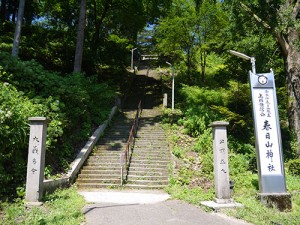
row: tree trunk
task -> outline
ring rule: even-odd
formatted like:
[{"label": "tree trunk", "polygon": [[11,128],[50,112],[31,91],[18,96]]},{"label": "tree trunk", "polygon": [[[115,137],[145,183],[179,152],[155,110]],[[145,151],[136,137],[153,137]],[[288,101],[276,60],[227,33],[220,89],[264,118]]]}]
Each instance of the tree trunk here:
[{"label": "tree trunk", "polygon": [[[290,128],[293,129],[296,136],[297,142],[297,151],[299,159],[300,157],[300,52],[298,44],[300,39],[299,33],[296,25],[287,27],[285,34],[279,33],[275,33],[278,42],[281,47],[282,52],[284,56],[285,62],[285,66],[287,74],[288,94],[289,98],[288,102],[289,124]],[[300,0],[293,2],[287,1],[283,9],[292,9],[289,14],[289,20],[294,21],[298,18],[300,7]],[[287,16],[281,13],[277,15],[284,21]]]},{"label": "tree trunk", "polygon": [[187,66],[188,67],[187,70],[188,68],[187,73],[188,82],[191,83],[191,74],[190,76],[191,70],[191,51],[192,50],[188,49],[187,54]]},{"label": "tree trunk", "polygon": [[300,158],[300,61],[299,63],[300,56],[300,52],[297,43],[299,40],[299,36],[298,32],[294,29],[289,29],[286,42],[284,38],[280,38],[281,46],[284,50],[282,51],[286,54],[285,65],[286,63],[287,79],[288,85],[289,107],[289,124],[296,134],[298,150],[298,155]]},{"label": "tree trunk", "polygon": [[3,23],[5,21],[6,17],[6,6],[7,0],[1,0],[0,16],[1,23]]},{"label": "tree trunk", "polygon": [[105,18],[108,12],[112,5],[112,0],[106,0],[104,5],[103,10],[99,19],[97,19],[97,14],[96,3],[95,6],[95,31],[94,38],[93,42],[96,47],[99,42],[100,36],[100,31],[103,21]]},{"label": "tree trunk", "polygon": [[15,31],[13,46],[12,52],[12,56],[16,57],[18,56],[20,40],[21,36],[21,31],[22,23],[24,12],[25,4],[25,0],[20,0],[18,10],[18,16]]},{"label": "tree trunk", "polygon": [[201,80],[204,84],[205,80],[206,64],[206,60],[207,56],[206,50],[200,50],[200,56],[201,72]]},{"label": "tree trunk", "polygon": [[81,68],[83,55],[84,37],[85,22],[86,8],[86,0],[81,0],[80,11],[79,21],[78,24],[77,37],[76,48],[74,64],[74,72],[81,72]]}]

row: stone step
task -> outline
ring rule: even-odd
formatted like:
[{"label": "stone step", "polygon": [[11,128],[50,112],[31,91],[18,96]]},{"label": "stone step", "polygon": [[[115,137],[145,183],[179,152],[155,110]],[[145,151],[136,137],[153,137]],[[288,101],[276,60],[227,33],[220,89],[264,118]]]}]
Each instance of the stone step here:
[{"label": "stone step", "polygon": [[119,184],[111,183],[77,183],[78,188],[81,189],[93,189],[110,188],[116,188],[121,187],[121,181]]},{"label": "stone step", "polygon": [[168,170],[160,171],[159,170],[155,171],[140,171],[138,170],[134,171],[130,170],[128,173],[128,175],[137,176],[164,176],[168,177],[168,174],[169,176]]},{"label": "stone step", "polygon": [[121,183],[120,179],[114,178],[116,179],[112,178],[98,178],[100,179],[94,178],[93,179],[85,178],[79,179],[81,178],[77,179],[77,183],[80,184],[90,184],[94,183],[105,184],[119,184]]},{"label": "stone step", "polygon": [[143,159],[139,159],[133,158],[131,161],[131,166],[135,165],[133,164],[143,165],[147,164],[158,165],[164,165],[169,164],[169,161],[167,160],[159,160]]},{"label": "stone step", "polygon": [[135,165],[131,164],[129,170],[130,171],[138,171],[153,172],[162,171],[160,172],[169,171],[169,165],[159,165],[145,164]]},{"label": "stone step", "polygon": [[133,149],[133,153],[135,153],[141,155],[148,155],[146,154],[153,155],[169,155],[170,153],[169,154],[169,149],[167,148],[162,148],[160,149],[151,147],[147,148],[146,147],[142,148],[137,148]]},{"label": "stone step", "polygon": [[137,143],[157,143],[162,145],[164,144],[168,144],[168,140],[167,142],[166,138],[159,138],[161,137],[152,138],[148,136],[146,136],[142,138],[136,138],[135,141]]},{"label": "stone step", "polygon": [[161,160],[163,159],[169,161],[170,157],[169,153],[165,151],[166,152],[160,151],[162,152],[157,152],[147,151],[143,152],[135,151],[137,152],[133,152],[132,156],[132,160],[135,159],[146,159]]},{"label": "stone step", "polygon": [[86,165],[93,166],[99,166],[101,165],[106,166],[112,164],[111,166],[115,166],[120,165],[120,157],[116,158],[118,159],[109,160],[101,159],[88,159],[88,162],[87,160]]},{"label": "stone step", "polygon": [[129,184],[144,185],[149,185],[153,186],[158,185],[168,185],[169,181],[167,180],[127,180],[127,185]]},{"label": "stone step", "polygon": [[149,143],[155,144],[159,144],[160,146],[163,145],[168,145],[168,141],[167,143],[166,138],[153,138],[153,139],[147,136],[143,138],[139,138],[135,139],[135,143],[138,144],[149,144],[147,143],[151,144]]},{"label": "stone step", "polygon": [[144,149],[140,148],[142,149],[133,149],[133,157],[144,157],[142,156],[149,157],[160,157],[165,156],[169,157],[170,155],[169,150],[159,149]]},{"label": "stone step", "polygon": [[85,165],[82,170],[95,170],[93,171],[97,170],[95,171],[100,170],[98,171],[103,170],[120,170],[120,164],[118,164],[118,166],[113,165],[113,166],[106,165],[100,164],[100,165],[96,163],[92,163],[89,165]]},{"label": "stone step", "polygon": [[164,181],[168,180],[169,176],[163,175],[158,175],[160,176],[154,175],[141,175],[129,174],[128,177],[128,181],[139,180],[151,180],[160,181]]},{"label": "stone step", "polygon": [[148,134],[146,133],[150,132],[154,134],[162,135],[166,135],[164,131],[165,130],[161,130],[158,125],[154,126],[152,124],[152,127],[149,123],[149,125],[141,124],[140,125],[138,129],[137,133],[144,134]]},{"label": "stone step", "polygon": [[155,138],[153,137],[162,137],[166,138],[166,134],[163,132],[159,132],[159,133],[154,130],[147,130],[143,131],[139,130],[138,129],[137,136],[141,136],[144,137],[146,136]]},{"label": "stone step", "polygon": [[108,174],[106,175],[115,174],[120,174],[120,167],[119,169],[111,170],[105,169],[107,170],[89,170],[85,169],[81,170],[81,175],[103,175]]},{"label": "stone step", "polygon": [[168,143],[166,138],[157,137],[153,137],[153,136],[148,135],[143,137],[139,136],[136,136],[138,137],[134,140],[137,142],[163,142]]},{"label": "stone step", "polygon": [[125,188],[132,189],[162,189],[166,187],[168,185],[150,185],[134,184],[127,184],[126,183]]},{"label": "stone step", "polygon": [[93,151],[97,151],[110,152],[116,152],[120,150],[121,149],[126,147],[127,141],[126,143],[111,145],[98,145],[94,147]]},{"label": "stone step", "polygon": [[163,153],[169,152],[169,148],[167,146],[161,147],[163,146],[157,146],[151,145],[145,146],[147,145],[143,146],[139,145],[134,147],[133,152],[159,152],[157,153],[161,152],[165,152]]},{"label": "stone step", "polygon": [[162,149],[167,147],[169,146],[165,144],[161,145],[158,143],[135,143],[134,148],[135,149],[147,148]]},{"label": "stone step", "polygon": [[99,141],[97,144],[97,145],[104,146],[112,147],[117,146],[117,147],[121,145],[121,146],[126,144],[128,140],[128,136],[122,139],[116,139],[110,138],[103,140]]},{"label": "stone step", "polygon": [[141,148],[142,149],[136,149],[133,151],[133,155],[138,156],[157,156],[159,157],[164,156],[168,156],[169,158],[169,151],[163,149],[159,150],[156,149],[154,150],[150,148],[149,149],[145,149]]},{"label": "stone step", "polygon": [[120,157],[119,155],[105,156],[104,156],[93,155],[89,157],[88,162],[111,162],[116,163],[120,161]]},{"label": "stone step", "polygon": [[148,155],[142,154],[144,155],[133,154],[132,159],[132,161],[135,160],[139,161],[144,160],[161,161],[165,161],[169,163],[171,158],[166,155]]},{"label": "stone step", "polygon": [[143,121],[142,119],[139,124],[140,124],[139,129],[141,130],[145,128],[146,129],[150,129],[155,130],[156,127],[157,129],[158,127],[159,131],[163,130],[162,125],[159,121],[155,120]]},{"label": "stone step", "polygon": [[125,150],[123,149],[126,149],[126,145],[122,146],[117,146],[113,147],[105,146],[98,147],[93,150],[93,152],[106,152],[119,153]]},{"label": "stone step", "polygon": [[100,150],[96,151],[94,150],[91,154],[91,156],[106,157],[119,157],[121,153],[120,151],[105,151],[107,150],[98,151]]},{"label": "stone step", "polygon": [[128,139],[129,135],[129,134],[127,135],[122,136],[124,137],[107,137],[103,138],[98,141],[97,145],[104,145],[118,143],[126,143]]},{"label": "stone step", "polygon": [[86,166],[100,167],[111,168],[116,168],[120,167],[120,161],[112,162],[106,162],[90,161],[88,160],[86,164]]},{"label": "stone step", "polygon": [[78,181],[90,179],[93,180],[95,179],[100,180],[105,179],[103,180],[112,179],[121,179],[120,173],[116,174],[80,174],[78,177]]}]

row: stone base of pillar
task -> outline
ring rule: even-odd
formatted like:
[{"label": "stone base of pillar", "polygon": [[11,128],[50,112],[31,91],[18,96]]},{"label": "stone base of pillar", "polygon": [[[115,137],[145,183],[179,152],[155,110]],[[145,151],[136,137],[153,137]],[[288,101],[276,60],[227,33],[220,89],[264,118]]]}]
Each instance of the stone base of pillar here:
[{"label": "stone base of pillar", "polygon": [[218,211],[222,209],[223,208],[232,208],[243,207],[243,205],[239,203],[233,201],[233,199],[230,199],[230,202],[224,203],[225,201],[222,201],[223,203],[219,203],[215,201],[205,201],[201,202],[201,205],[203,205],[213,209],[216,211]]},{"label": "stone base of pillar", "polygon": [[224,204],[233,203],[234,202],[233,199],[223,199],[215,198],[214,201],[215,202],[218,204]]},{"label": "stone base of pillar", "polygon": [[291,194],[287,193],[259,193],[257,196],[261,201],[262,204],[268,207],[272,207],[276,208],[280,211],[288,211],[292,209],[292,205]]},{"label": "stone base of pillar", "polygon": [[39,207],[43,205],[43,202],[25,202],[25,206],[28,208],[37,207]]}]

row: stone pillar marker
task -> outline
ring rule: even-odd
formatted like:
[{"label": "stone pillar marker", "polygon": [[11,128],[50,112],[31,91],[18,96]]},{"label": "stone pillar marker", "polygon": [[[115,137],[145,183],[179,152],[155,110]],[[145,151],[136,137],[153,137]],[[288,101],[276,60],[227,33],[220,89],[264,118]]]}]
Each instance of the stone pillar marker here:
[{"label": "stone pillar marker", "polygon": [[229,174],[228,153],[227,136],[227,127],[230,123],[221,121],[216,121],[209,125],[213,128],[213,144],[214,166],[214,173],[215,193],[215,197],[214,201],[207,201],[201,202],[201,204],[212,208],[216,210],[222,208],[241,207],[242,205],[238,203],[235,203],[231,197],[230,183]]},{"label": "stone pillar marker", "polygon": [[227,131],[226,127],[230,124],[228,122],[216,121],[211,124],[213,131],[213,144],[214,166],[214,173],[215,191],[216,197],[215,202],[221,204],[229,203],[232,202],[231,197],[230,189],[229,174],[228,157],[227,136]]},{"label": "stone pillar marker", "polygon": [[30,125],[30,132],[28,154],[27,174],[26,187],[26,191],[25,200],[27,205],[42,205],[41,201],[43,194],[44,166],[45,168],[45,152],[46,140],[47,122],[45,117],[29,117]]},{"label": "stone pillar marker", "polygon": [[166,108],[167,108],[167,93],[164,93],[163,100],[163,107]]}]

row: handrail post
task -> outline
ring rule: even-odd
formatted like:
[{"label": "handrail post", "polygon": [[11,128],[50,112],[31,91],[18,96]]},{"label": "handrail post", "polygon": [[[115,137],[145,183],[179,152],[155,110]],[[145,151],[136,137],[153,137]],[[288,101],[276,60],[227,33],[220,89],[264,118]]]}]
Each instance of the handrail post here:
[{"label": "handrail post", "polygon": [[124,184],[124,171],[127,175],[128,171],[129,163],[131,159],[133,143],[132,143],[135,137],[136,137],[137,131],[139,124],[139,120],[141,113],[142,109],[141,102],[142,102],[141,99],[138,105],[136,113],[133,124],[129,133],[129,137],[127,142],[125,151],[120,155],[121,173],[121,186],[125,185]]},{"label": "handrail post", "polygon": [[120,158],[121,172],[120,176],[121,174],[121,186],[123,186],[123,173],[124,159],[123,154],[125,153],[121,153],[120,156]]}]

